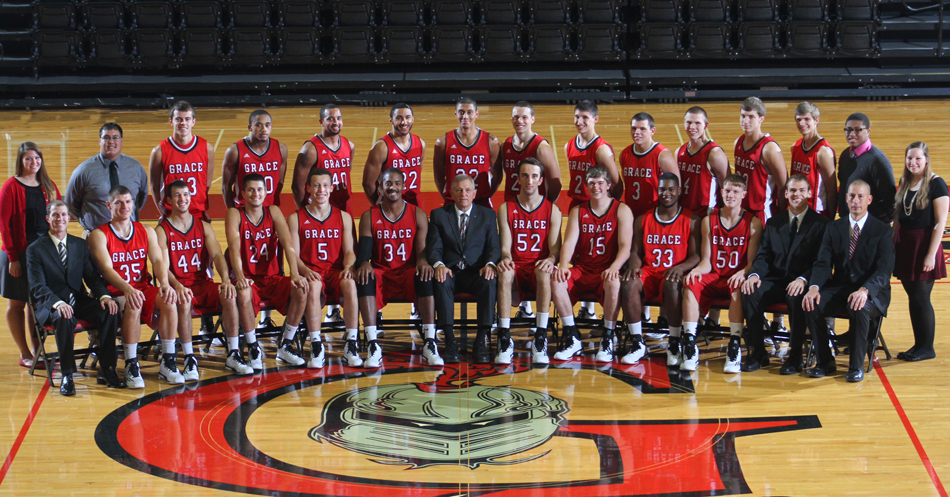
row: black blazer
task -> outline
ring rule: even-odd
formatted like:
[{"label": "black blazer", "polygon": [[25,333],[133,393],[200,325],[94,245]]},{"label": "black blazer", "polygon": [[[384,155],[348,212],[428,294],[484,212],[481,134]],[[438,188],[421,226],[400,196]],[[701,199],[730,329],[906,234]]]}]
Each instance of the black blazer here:
[{"label": "black blazer", "polygon": [[455,269],[459,260],[464,260],[467,267],[480,269],[490,263],[495,264],[500,258],[500,244],[495,211],[482,206],[473,205],[467,230],[466,245],[462,246],[457,214],[454,203],[431,211],[426,243],[428,260],[431,265],[441,261],[451,269]]},{"label": "black blazer", "polygon": [[787,210],[774,215],[767,221],[761,243],[753,263],[750,273],[759,275],[760,279],[774,279],[788,281],[804,276],[806,283],[811,277],[812,271],[826,226],[829,220],[809,207],[803,215],[795,240],[790,244],[790,231],[791,227]]},{"label": "black blazer", "polygon": [[85,241],[73,235],[67,235],[68,274],[61,261],[58,250],[48,234],[44,234],[27,248],[27,267],[32,296],[35,302],[36,318],[39,323],[46,323],[54,311],[52,305],[59,301],[69,302],[70,291],[78,299],[89,296],[83,284],[84,280],[93,296],[97,299],[109,294],[101,273],[93,263]]},{"label": "black blazer", "polygon": [[831,222],[826,228],[810,283],[818,286],[820,290],[827,285],[839,287],[850,293],[863,286],[869,291],[869,297],[885,315],[890,302],[890,278],[893,270],[895,257],[892,228],[887,224],[869,215],[857,243],[853,258],[849,259],[850,235],[850,215]]}]

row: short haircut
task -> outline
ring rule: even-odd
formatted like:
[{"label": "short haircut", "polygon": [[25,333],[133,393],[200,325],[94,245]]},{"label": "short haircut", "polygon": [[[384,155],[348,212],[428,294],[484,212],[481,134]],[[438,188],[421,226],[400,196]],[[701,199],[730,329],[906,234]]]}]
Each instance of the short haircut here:
[{"label": "short haircut", "polygon": [[766,108],[762,100],[757,97],[747,97],[743,102],[741,106],[741,111],[754,111],[761,117],[766,116]]},{"label": "short haircut", "polygon": [[869,184],[865,180],[861,179],[855,179],[851,181],[848,187],[850,191],[851,187],[864,187],[867,191],[870,196],[871,192],[871,188]]},{"label": "short haircut", "polygon": [[455,105],[456,110],[458,109],[460,105],[464,104],[468,104],[473,106],[473,110],[477,111],[477,104],[475,100],[469,97],[463,97],[456,101],[456,107]]},{"label": "short haircut", "polygon": [[607,182],[607,183],[612,185],[612,180],[610,176],[609,171],[604,166],[596,165],[589,168],[586,172],[585,179],[585,183],[591,179],[600,178],[604,178]]},{"label": "short haircut", "polygon": [[67,207],[67,204],[63,201],[58,199],[54,199],[49,202],[46,207],[46,211],[47,215],[51,215],[54,209],[61,206],[63,207]]},{"label": "short haircut", "polygon": [[648,128],[654,128],[655,126],[654,118],[648,113],[644,112],[639,112],[632,117],[631,122],[631,127],[635,122],[644,120],[648,121]]},{"label": "short haircut", "polygon": [[242,190],[245,190],[250,182],[255,181],[265,183],[265,178],[261,174],[255,173],[247,174],[242,181],[242,185],[241,186]]},{"label": "short haircut", "polygon": [[803,101],[796,107],[795,111],[795,115],[798,116],[811,115],[813,119],[818,120],[820,117],[820,112],[818,107],[812,103],[807,101]]},{"label": "short haircut", "polygon": [[593,116],[598,116],[598,106],[593,101],[589,100],[582,100],[576,104],[574,109],[575,111],[588,112]]},{"label": "short haircut", "polygon": [[794,173],[796,174],[793,174],[789,177],[788,182],[795,181],[800,181],[805,182],[806,186],[808,186],[808,190],[811,190],[811,185],[808,178],[802,174],[798,173]]},{"label": "short haircut", "polygon": [[693,106],[687,110],[685,114],[701,114],[703,117],[705,122],[708,123],[708,116],[706,112],[702,107],[698,106]]},{"label": "short haircut", "polygon": [[[386,175],[390,175],[397,174],[399,175],[402,181],[405,181],[406,176],[403,171],[395,167],[389,167],[381,172],[380,177],[381,178]],[[453,184],[454,186],[454,181]]]},{"label": "short haircut", "polygon": [[657,182],[666,180],[673,181],[678,187],[680,184],[680,180],[678,176],[674,173],[670,172],[663,172],[659,177]]},{"label": "short haircut", "polygon": [[748,189],[748,184],[746,179],[741,175],[733,173],[724,178],[722,188],[724,188],[726,184],[731,184],[742,187],[744,191]]},{"label": "short haircut", "polygon": [[114,122],[107,122],[100,128],[99,133],[99,137],[102,137],[104,131],[111,130],[115,130],[119,132],[120,137],[122,137],[123,133],[122,129],[120,125]]},{"label": "short haircut", "polygon": [[171,199],[173,190],[178,189],[184,188],[190,192],[188,184],[184,181],[179,179],[172,182],[165,188],[165,197]]},{"label": "short haircut", "polygon": [[337,105],[332,103],[328,103],[323,106],[320,110],[319,115],[319,120],[324,120],[328,115],[331,110],[340,108]]},{"label": "short haircut", "polygon": [[401,103],[396,103],[391,109],[390,114],[390,118],[394,117],[396,113],[396,111],[402,109],[409,109],[412,114],[412,110],[410,106],[406,103],[400,102]]},{"label": "short haircut", "polygon": [[869,119],[865,114],[856,112],[849,115],[846,121],[861,121],[864,127],[870,128],[870,123]]},{"label": "short haircut", "polygon": [[456,175],[451,184],[451,190],[455,190],[456,186],[460,183],[464,181],[468,181],[472,182],[473,186],[475,182],[473,178],[465,173]]},{"label": "short haircut", "polygon": [[109,203],[113,202],[117,196],[122,195],[131,195],[131,191],[125,186],[120,184],[115,186],[110,189],[108,195],[108,199]]},{"label": "short haircut", "polygon": [[534,110],[533,106],[530,102],[523,100],[516,102],[513,106],[513,108],[525,108],[529,109],[531,115],[534,116]]},{"label": "short haircut", "polygon": [[323,168],[315,168],[310,171],[308,176],[307,183],[309,185],[313,177],[320,176],[326,176],[330,177],[332,182],[332,175],[327,169]]},{"label": "short haircut", "polygon": [[253,125],[258,116],[265,115],[271,118],[271,116],[266,110],[262,109],[260,109],[253,111],[249,116],[249,122],[248,120],[249,125]]},{"label": "short haircut", "polygon": [[521,173],[522,167],[526,164],[532,165],[538,167],[541,174],[543,175],[545,170],[543,163],[537,159],[533,157],[529,157],[524,159],[519,163],[518,170],[519,174]]},{"label": "short haircut", "polygon": [[188,102],[183,100],[179,101],[172,105],[169,111],[169,119],[173,119],[176,111],[180,113],[191,112],[192,117],[196,119],[196,115],[194,107]]}]

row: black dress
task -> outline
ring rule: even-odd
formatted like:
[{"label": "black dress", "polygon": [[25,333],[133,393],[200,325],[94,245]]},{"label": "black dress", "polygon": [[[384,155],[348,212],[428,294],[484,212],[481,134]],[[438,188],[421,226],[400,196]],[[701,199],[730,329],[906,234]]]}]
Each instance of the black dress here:
[{"label": "black dress", "polygon": [[934,199],[950,195],[946,182],[938,176],[933,176],[930,180],[930,187],[929,194],[930,202],[924,210],[916,209],[915,201],[917,192],[908,191],[897,207],[899,214],[899,227],[895,244],[895,251],[897,255],[895,259],[894,276],[903,281],[921,281],[941,279],[947,277],[946,264],[941,250],[937,255],[934,269],[928,272],[923,271],[924,260],[929,250],[936,218],[933,207]]}]

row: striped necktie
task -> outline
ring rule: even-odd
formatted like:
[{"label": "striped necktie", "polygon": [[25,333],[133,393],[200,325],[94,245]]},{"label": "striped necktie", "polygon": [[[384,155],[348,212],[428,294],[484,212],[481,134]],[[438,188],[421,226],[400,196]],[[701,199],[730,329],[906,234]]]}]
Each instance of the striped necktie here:
[{"label": "striped necktie", "polygon": [[[62,241],[59,244],[58,249],[59,255],[64,268],[67,269],[67,275],[68,273],[67,253],[65,243],[66,242]],[[74,306],[76,301],[74,295],[70,291],[69,300],[69,305]]]},{"label": "striped necktie", "polygon": [[849,261],[852,258],[860,235],[860,229],[859,225],[855,224],[851,234],[849,256]]}]

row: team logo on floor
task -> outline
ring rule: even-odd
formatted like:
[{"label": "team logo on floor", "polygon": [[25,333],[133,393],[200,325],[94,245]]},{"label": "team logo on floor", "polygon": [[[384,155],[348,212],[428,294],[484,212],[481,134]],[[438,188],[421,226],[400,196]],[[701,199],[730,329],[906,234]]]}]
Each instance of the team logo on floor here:
[{"label": "team logo on floor", "polygon": [[188,484],[250,494],[289,495],[443,496],[604,495],[731,495],[749,493],[734,444],[737,437],[821,427],[815,415],[740,419],[643,420],[636,414],[656,400],[696,403],[691,377],[666,368],[665,357],[648,358],[637,365],[610,367],[586,359],[542,368],[532,367],[528,356],[518,357],[510,367],[462,364],[436,368],[423,366],[416,354],[387,354],[385,370],[370,371],[332,364],[322,370],[276,369],[250,377],[222,377],[149,395],[111,412],[96,428],[96,441],[102,451],[123,465],[152,475]]}]

